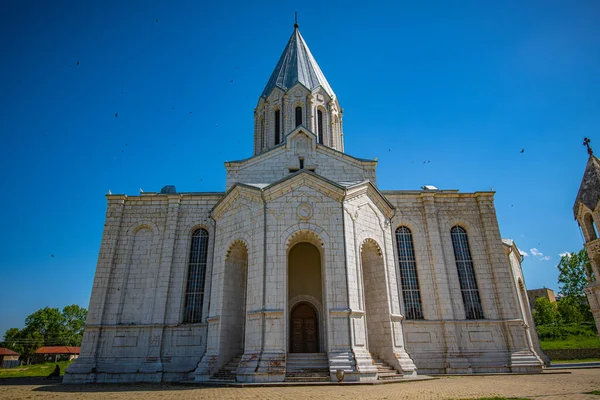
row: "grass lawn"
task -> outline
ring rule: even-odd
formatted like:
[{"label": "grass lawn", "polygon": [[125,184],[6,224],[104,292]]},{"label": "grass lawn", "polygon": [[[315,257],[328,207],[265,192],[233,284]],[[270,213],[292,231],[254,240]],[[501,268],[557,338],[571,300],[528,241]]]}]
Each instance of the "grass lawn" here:
[{"label": "grass lawn", "polygon": [[561,340],[541,340],[540,343],[543,350],[563,349],[586,348],[600,348],[600,338],[596,337],[592,338],[581,338]]},{"label": "grass lawn", "polygon": [[64,375],[65,369],[74,361],[60,361],[56,363],[47,363],[30,365],[13,368],[0,368],[0,378],[32,377],[41,376],[46,376],[50,374],[54,369],[57,363],[60,366],[61,376]]}]

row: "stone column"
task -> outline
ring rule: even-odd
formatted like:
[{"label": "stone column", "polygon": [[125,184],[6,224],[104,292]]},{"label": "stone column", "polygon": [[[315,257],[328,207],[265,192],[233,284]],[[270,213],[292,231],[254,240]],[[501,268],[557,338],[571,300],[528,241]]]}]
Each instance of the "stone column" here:
[{"label": "stone column", "polygon": [[435,193],[431,193],[423,192],[421,196],[424,208],[425,214],[426,227],[430,242],[430,254],[437,291],[437,306],[438,314],[442,322],[442,328],[444,340],[445,353],[445,364],[447,373],[469,373],[469,361],[461,356],[462,350],[459,343],[460,337],[460,332],[453,324],[449,324],[443,320],[456,320],[461,313],[456,308],[456,304],[452,300],[449,284],[449,279],[446,265],[452,259],[445,254],[443,245],[435,202]]},{"label": "stone column", "polygon": [[[315,101],[314,95],[311,94],[307,96],[307,100],[306,104],[307,112],[308,123],[306,125],[309,130],[317,135],[316,128],[314,112],[314,99]],[[317,142],[318,144],[318,140],[317,138]]]},{"label": "stone column", "polygon": [[292,129],[293,120],[294,116],[289,106],[289,96],[287,93],[282,96],[282,126],[283,126],[281,134],[282,134],[282,142],[285,137]]},{"label": "stone column", "polygon": [[155,288],[152,299],[147,299],[152,302],[152,326],[148,343],[146,360],[140,369],[140,373],[153,374],[158,374],[157,381],[161,381],[163,368],[161,357],[161,351],[163,344],[164,327],[166,316],[166,311],[175,242],[181,195],[176,194],[168,195],[167,218],[163,235],[161,253],[158,272],[154,280],[154,286]]},{"label": "stone column", "polygon": [[123,195],[107,195],[108,203],[104,229],[95,275],[87,318],[82,343],[80,356],[67,369],[63,381],[65,383],[86,383],[95,382],[96,378],[95,370],[97,365],[98,352],[102,333],[102,325],[105,320],[105,306],[109,289],[112,282],[111,276],[115,262],[116,251],[121,231],[124,207],[127,196]]}]

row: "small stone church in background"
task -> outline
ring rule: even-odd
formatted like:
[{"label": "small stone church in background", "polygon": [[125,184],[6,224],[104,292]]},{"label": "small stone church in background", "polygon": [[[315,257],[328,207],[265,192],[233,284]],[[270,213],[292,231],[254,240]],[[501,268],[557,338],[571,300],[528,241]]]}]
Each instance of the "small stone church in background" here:
[{"label": "small stone church in background", "polygon": [[584,174],[576,199],[573,210],[575,218],[579,225],[582,229],[585,242],[584,246],[589,256],[590,263],[586,268],[586,272],[588,284],[585,292],[599,333],[600,331],[600,242],[597,226],[600,222],[600,160],[594,155],[590,145],[590,140],[586,137],[583,144],[587,146],[589,157]]},{"label": "small stone church in background", "polygon": [[254,156],[226,163],[225,193],[180,193],[168,185],[159,193],[144,192],[137,196],[109,194],[105,224],[80,357],[68,369],[63,382],[205,381],[272,382],[303,380],[335,380],[337,371],[344,371],[344,381],[370,381],[432,373],[540,372],[543,366],[520,266],[521,257],[513,241],[502,242],[491,191],[468,193],[426,186],[421,190],[380,190],[377,185],[376,160],[360,159],[344,152],[343,109],[296,26],[258,101],[254,116]]}]

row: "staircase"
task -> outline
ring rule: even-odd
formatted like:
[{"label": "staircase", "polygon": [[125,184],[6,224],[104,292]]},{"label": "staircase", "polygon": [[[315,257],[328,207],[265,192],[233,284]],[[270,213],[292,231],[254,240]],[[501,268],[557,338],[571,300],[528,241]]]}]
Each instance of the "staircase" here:
[{"label": "staircase", "polygon": [[208,381],[217,382],[236,382],[236,373],[239,363],[241,359],[241,355],[238,355],[231,360],[212,376]]},{"label": "staircase", "polygon": [[378,380],[393,380],[397,379],[402,378],[402,375],[388,364],[372,355],[373,360],[376,367],[377,368]]},{"label": "staircase", "polygon": [[330,382],[329,365],[329,361],[326,353],[287,353],[286,370],[285,382]]}]

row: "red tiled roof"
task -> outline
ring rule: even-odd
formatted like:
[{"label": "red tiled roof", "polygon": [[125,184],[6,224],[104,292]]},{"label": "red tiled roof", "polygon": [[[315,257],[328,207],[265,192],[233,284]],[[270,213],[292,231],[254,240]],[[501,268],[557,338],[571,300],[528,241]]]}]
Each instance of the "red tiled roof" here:
[{"label": "red tiled roof", "polygon": [[39,354],[79,354],[80,352],[80,347],[68,346],[44,346],[40,348],[34,353]]},{"label": "red tiled roof", "polygon": [[0,348],[0,356],[12,356],[19,355],[19,353],[17,353],[9,349],[5,348]]}]

